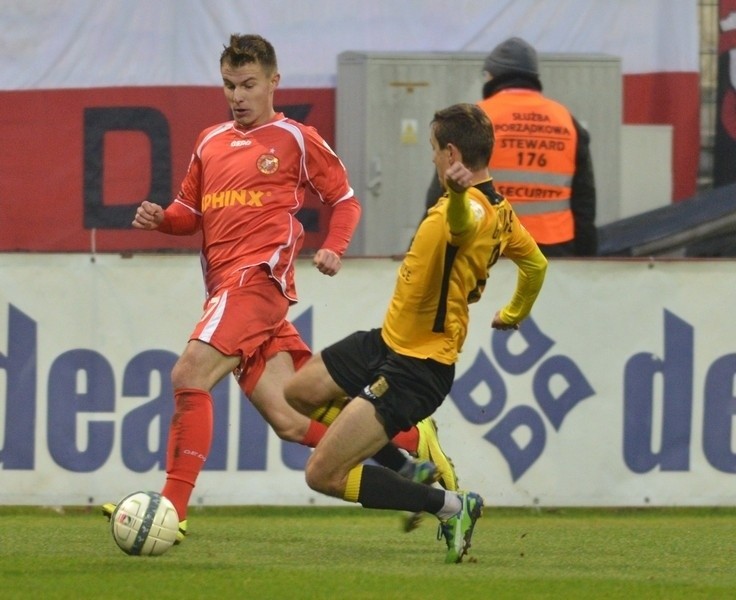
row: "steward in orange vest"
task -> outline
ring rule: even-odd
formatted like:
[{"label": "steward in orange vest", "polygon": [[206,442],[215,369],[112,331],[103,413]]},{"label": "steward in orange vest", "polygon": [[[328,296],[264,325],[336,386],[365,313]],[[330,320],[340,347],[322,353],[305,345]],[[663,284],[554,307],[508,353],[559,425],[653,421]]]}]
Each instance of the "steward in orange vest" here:
[{"label": "steward in orange vest", "polygon": [[[483,89],[483,100],[478,103],[494,125],[495,144],[489,167],[496,190],[510,201],[519,219],[530,233],[546,256],[594,256],[597,252],[597,233],[595,225],[596,195],[588,132],[580,125],[563,105],[544,96],[539,76],[537,54],[533,47],[519,38],[511,38],[497,46],[485,60],[483,69],[488,77]],[[438,187],[428,192],[427,205],[433,205],[442,193]]]}]

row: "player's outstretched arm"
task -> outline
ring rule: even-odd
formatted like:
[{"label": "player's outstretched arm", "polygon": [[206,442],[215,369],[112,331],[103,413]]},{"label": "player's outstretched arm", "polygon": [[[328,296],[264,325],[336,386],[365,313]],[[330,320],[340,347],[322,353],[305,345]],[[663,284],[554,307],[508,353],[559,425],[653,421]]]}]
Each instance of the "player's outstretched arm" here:
[{"label": "player's outstretched arm", "polygon": [[496,313],[492,322],[492,327],[498,329],[516,329],[521,321],[530,313],[542,287],[545,278],[548,262],[536,244],[533,251],[526,256],[511,258],[518,268],[517,283],[515,292],[510,302],[501,310]]}]

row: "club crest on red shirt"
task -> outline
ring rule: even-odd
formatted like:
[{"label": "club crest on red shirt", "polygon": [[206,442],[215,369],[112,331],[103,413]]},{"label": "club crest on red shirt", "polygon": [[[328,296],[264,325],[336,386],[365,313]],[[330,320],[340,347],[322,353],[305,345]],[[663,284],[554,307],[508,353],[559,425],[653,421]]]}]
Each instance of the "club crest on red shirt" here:
[{"label": "club crest on red shirt", "polygon": [[279,167],[279,159],[272,154],[263,154],[258,158],[257,163],[257,167],[261,173],[268,175],[275,173]]}]

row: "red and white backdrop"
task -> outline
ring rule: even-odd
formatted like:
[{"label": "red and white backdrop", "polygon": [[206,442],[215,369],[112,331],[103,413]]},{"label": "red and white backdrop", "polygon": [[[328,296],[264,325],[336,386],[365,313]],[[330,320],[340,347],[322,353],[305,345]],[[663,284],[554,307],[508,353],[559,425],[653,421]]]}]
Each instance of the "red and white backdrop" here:
[{"label": "red and white backdrop", "polygon": [[[4,150],[0,168],[0,251],[122,251],[140,249],[195,249],[197,239],[148,235],[128,229],[133,207],[146,197],[166,204],[176,192],[187,165],[196,134],[204,127],[230,118],[219,87],[218,56],[230,33],[258,32],[272,41],[278,52],[282,80],[276,104],[288,114],[318,128],[329,142],[334,142],[337,56],[341,51],[487,51],[509,35],[521,35],[543,52],[605,53],[622,57],[625,124],[673,124],[673,202],[695,193],[699,149],[698,0],[622,0],[615,2],[580,0],[496,0],[492,2],[429,0],[317,0],[310,2],[276,0],[266,3],[232,2],[228,0],[122,0],[114,2],[91,0],[4,1],[0,32],[0,134]],[[314,200],[309,202],[307,246],[312,246],[324,228],[324,216]]]}]

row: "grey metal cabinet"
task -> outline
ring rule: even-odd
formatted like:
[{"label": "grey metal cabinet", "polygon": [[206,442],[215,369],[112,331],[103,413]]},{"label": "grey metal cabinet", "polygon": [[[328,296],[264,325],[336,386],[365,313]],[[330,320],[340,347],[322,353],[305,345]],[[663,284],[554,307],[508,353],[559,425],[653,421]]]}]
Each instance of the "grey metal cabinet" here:
[{"label": "grey metal cabinet", "polygon": [[[476,102],[480,97],[483,82],[482,65],[485,53],[382,53],[349,51],[338,55],[336,125],[336,149],[348,168],[352,185],[363,206],[363,216],[347,254],[355,256],[381,256],[402,254],[408,246],[424,209],[425,194],[434,171],[429,140],[429,124],[435,111],[457,102]],[[609,219],[604,205],[618,201],[620,160],[620,133],[622,108],[620,61],[611,56],[550,55],[540,54],[540,71],[546,94],[567,104],[575,115],[591,131],[601,221],[614,220],[618,213],[613,210]]]}]

